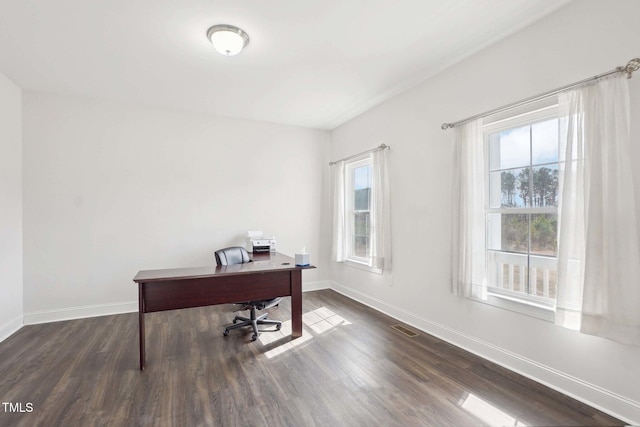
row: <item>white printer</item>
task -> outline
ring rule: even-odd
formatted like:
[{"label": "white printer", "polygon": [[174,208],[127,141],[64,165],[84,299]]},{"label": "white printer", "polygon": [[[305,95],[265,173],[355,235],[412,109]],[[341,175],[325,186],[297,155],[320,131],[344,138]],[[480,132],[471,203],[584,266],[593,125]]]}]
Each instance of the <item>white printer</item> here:
[{"label": "white printer", "polygon": [[276,240],[274,236],[264,235],[262,231],[248,231],[247,240],[247,250],[254,253],[276,252]]}]

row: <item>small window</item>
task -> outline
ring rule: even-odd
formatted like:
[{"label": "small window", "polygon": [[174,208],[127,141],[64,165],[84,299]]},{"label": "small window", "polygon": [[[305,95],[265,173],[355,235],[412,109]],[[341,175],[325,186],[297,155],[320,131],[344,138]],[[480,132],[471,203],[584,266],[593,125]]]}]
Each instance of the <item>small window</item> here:
[{"label": "small window", "polygon": [[559,151],[559,122],[557,108],[550,107],[485,126],[485,150],[487,158],[485,219],[486,241],[486,265],[487,291],[491,295],[553,309],[556,297],[557,273],[559,173],[561,166]]},{"label": "small window", "polygon": [[347,216],[346,232],[347,238],[347,260],[369,265],[371,256],[371,214],[372,162],[370,158],[369,158],[346,164],[346,180],[347,198],[346,202]]}]

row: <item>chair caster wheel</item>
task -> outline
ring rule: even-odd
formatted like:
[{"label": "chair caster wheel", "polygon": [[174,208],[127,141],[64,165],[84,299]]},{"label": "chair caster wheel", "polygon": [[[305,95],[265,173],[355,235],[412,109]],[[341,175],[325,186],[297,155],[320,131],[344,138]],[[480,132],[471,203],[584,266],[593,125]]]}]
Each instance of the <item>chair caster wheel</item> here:
[{"label": "chair caster wheel", "polygon": [[233,324],[236,324],[237,323],[237,319],[234,318],[233,320]]},{"label": "chair caster wheel", "polygon": [[225,330],[223,333],[223,337],[224,335],[225,337],[229,335],[229,331]]},{"label": "chair caster wheel", "polygon": [[276,326],[276,330],[278,330],[278,332],[281,328],[281,324],[277,324]]},{"label": "chair caster wheel", "polygon": [[258,337],[258,336],[257,334],[253,334],[251,338],[253,340],[251,341],[256,341]]}]

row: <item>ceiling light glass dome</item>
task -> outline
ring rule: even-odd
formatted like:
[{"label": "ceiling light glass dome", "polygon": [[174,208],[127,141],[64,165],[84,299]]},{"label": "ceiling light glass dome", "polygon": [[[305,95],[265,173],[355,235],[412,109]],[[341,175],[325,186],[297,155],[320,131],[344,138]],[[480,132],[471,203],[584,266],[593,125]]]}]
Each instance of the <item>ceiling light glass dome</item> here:
[{"label": "ceiling light glass dome", "polygon": [[244,47],[249,43],[249,37],[245,32],[239,28],[231,25],[222,24],[211,27],[207,32],[207,35],[214,47],[220,54],[227,56],[234,56],[241,52]]}]

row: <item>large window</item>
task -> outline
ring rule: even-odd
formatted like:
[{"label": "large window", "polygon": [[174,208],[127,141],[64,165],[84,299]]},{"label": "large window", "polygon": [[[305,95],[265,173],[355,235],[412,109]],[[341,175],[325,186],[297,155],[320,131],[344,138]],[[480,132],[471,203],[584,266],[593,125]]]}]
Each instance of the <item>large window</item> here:
[{"label": "large window", "polygon": [[629,109],[629,89],[624,73],[614,74],[607,73],[608,77],[558,93],[557,97],[546,97],[499,109],[491,116],[474,117],[455,124],[454,170],[452,200],[452,293],[551,321],[566,327],[627,344],[640,344],[636,331],[640,320],[637,301],[640,244],[632,185],[633,166],[630,160]]},{"label": "large window", "polygon": [[557,110],[551,107],[495,123],[485,127],[486,175],[487,198],[485,206],[487,289],[490,294],[550,307],[555,303],[557,282],[558,210],[559,186],[559,127]]},{"label": "large window", "polygon": [[384,276],[384,281],[390,285],[392,264],[391,249],[389,190],[387,159],[388,146],[383,144],[367,152],[331,163],[333,167],[333,234],[332,259],[337,262]]},{"label": "large window", "polygon": [[371,219],[372,175],[372,162],[370,157],[365,159],[346,164],[346,184],[347,222],[346,226],[347,244],[347,259],[351,261],[362,263],[369,264],[371,255]]}]

